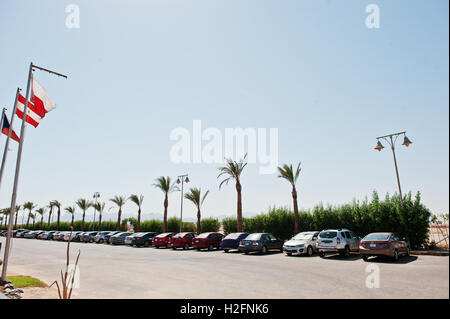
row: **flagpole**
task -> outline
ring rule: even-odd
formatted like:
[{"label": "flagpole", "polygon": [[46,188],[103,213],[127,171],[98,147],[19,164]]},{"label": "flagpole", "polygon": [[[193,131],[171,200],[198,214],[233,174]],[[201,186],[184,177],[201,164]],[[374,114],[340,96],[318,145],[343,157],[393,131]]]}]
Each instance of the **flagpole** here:
[{"label": "flagpole", "polygon": [[[3,155],[0,171],[0,191],[1,189],[2,179],[6,162],[7,155],[10,137],[12,133],[13,129],[14,116],[15,114],[17,102],[20,90],[20,88],[18,88],[16,93],[16,97],[15,100],[11,117],[10,128],[8,132]],[[3,120],[3,115],[2,118]]]},{"label": "flagpole", "polygon": [[[26,95],[23,113],[23,116],[20,134],[20,140],[18,150],[14,183],[13,191],[11,200],[10,211],[10,216],[7,235],[6,239],[6,243],[4,255],[3,266],[1,275],[0,282],[4,282],[6,279],[6,274],[9,256],[10,245],[12,234],[12,223],[15,211],[17,192],[18,182],[20,170],[21,157],[22,153],[26,124],[27,114],[27,110],[29,98],[30,87],[32,75],[33,67],[32,61],[30,64],[26,91]],[[12,129],[12,127],[9,128]]]}]

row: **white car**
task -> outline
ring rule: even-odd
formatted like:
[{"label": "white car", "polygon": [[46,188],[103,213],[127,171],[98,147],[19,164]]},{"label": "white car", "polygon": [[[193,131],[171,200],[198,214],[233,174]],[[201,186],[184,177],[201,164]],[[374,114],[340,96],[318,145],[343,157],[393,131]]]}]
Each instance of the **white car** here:
[{"label": "white car", "polygon": [[318,231],[308,231],[299,233],[293,237],[288,241],[283,244],[283,250],[285,254],[289,256],[293,254],[298,255],[307,254],[305,255],[311,256],[317,251],[316,244],[317,238],[320,232]]}]

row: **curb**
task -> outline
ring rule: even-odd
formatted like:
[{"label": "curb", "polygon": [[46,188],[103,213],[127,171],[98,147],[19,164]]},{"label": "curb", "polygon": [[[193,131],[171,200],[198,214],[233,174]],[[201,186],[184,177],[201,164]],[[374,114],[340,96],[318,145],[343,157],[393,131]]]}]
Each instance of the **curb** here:
[{"label": "curb", "polygon": [[410,251],[410,254],[413,255],[424,255],[441,256],[449,256],[449,251]]}]

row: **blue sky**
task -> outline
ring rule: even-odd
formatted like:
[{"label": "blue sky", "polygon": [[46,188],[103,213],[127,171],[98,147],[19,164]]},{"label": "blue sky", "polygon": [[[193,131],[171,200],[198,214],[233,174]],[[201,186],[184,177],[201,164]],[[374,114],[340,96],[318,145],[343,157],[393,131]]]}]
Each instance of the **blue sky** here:
[{"label": "blue sky", "polygon": [[[381,195],[397,191],[392,156],[388,148],[379,153],[373,150],[377,136],[405,130],[413,143],[408,149],[398,143],[397,156],[403,191],[421,191],[423,202],[435,213],[448,213],[449,172],[448,1],[366,1],[362,0],[334,1],[197,0],[121,1],[116,0],[62,1],[2,0],[0,4],[0,106],[6,106],[10,115],[16,87],[26,87],[27,71],[30,61],[69,75],[66,81],[39,71],[34,74],[58,105],[37,128],[27,126],[19,188],[18,203],[30,200],[41,206],[56,198],[66,207],[79,198],[90,198],[98,190],[104,202],[115,195],[144,194],[144,213],[162,213],[163,194],[151,185],[157,176],[189,173],[191,185],[211,190],[203,210],[203,216],[235,215],[236,192],[232,183],[218,191],[217,164],[173,164],[168,153],[175,142],[168,140],[172,129],[182,126],[192,131],[192,120],[201,120],[203,127],[230,128],[278,128],[280,164],[302,162],[303,169],[298,184],[300,208],[308,209],[319,203],[339,204],[367,197],[376,189]],[[248,166],[242,176],[244,215],[266,211],[272,205],[291,205],[290,186],[275,175],[259,175],[257,164]],[[18,144],[12,142],[0,196],[0,206],[9,207]],[[374,2],[380,7],[380,29],[367,29],[365,6]],[[80,29],[66,29],[66,5],[76,3],[80,9]],[[179,216],[180,193],[173,193],[169,199],[169,216]],[[185,202],[184,217],[194,218],[196,211],[190,203]],[[124,206],[125,216],[135,213],[134,204]],[[105,219],[115,219],[115,210],[111,210]],[[3,134],[0,140],[2,151],[5,139]],[[19,132],[19,121],[16,117],[15,128]]]}]

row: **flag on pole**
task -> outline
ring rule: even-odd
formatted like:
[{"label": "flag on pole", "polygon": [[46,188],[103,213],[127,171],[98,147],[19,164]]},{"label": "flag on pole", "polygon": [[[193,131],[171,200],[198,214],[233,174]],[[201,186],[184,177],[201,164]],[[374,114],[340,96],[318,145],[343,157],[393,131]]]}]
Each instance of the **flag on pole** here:
[{"label": "flag on pole", "polygon": [[[36,127],[37,127],[44,117],[46,113],[52,110],[56,107],[55,103],[50,98],[45,90],[32,76],[31,98],[28,102],[26,122]],[[25,99],[22,95],[19,94],[16,110],[16,114],[23,120],[23,114]]]},{"label": "flag on pole", "polygon": [[[7,118],[6,114],[3,114],[3,119],[2,123],[1,132],[7,136],[10,128],[10,124]],[[20,140],[16,133],[15,133],[14,129],[12,129],[10,137],[11,138],[17,142],[20,142]]]}]

